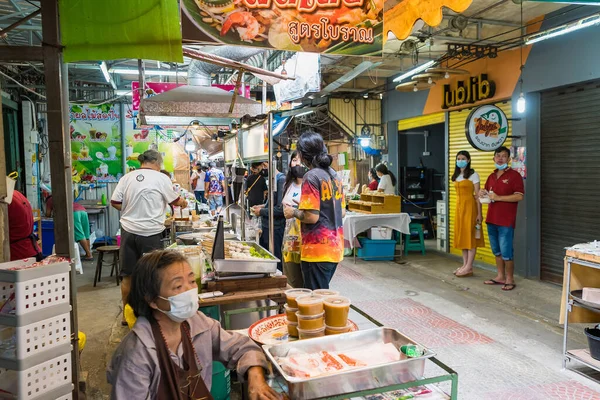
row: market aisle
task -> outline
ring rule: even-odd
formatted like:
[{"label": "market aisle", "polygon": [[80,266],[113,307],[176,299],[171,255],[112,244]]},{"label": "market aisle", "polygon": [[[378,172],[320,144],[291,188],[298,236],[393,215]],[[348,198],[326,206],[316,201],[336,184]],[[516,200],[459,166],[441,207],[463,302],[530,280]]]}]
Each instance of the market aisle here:
[{"label": "market aisle", "polygon": [[[83,262],[84,275],[77,275],[78,297],[78,311],[79,329],[87,335],[87,342],[81,357],[82,371],[87,372],[87,400],[104,400],[109,398],[110,386],[106,381],[106,366],[122,337],[127,333],[127,328],[120,327],[121,296],[120,289],[116,285],[114,277],[110,279],[108,268],[104,267],[102,281],[93,288],[93,280],[96,262]],[[97,253],[93,254],[97,257]]]},{"label": "market aisle", "polygon": [[[572,372],[561,372],[562,348],[562,333],[556,327],[527,315],[491,299],[423,274],[409,263],[402,265],[389,262],[358,262],[354,264],[349,259],[339,267],[332,281],[332,287],[349,296],[355,305],[386,325],[397,328],[412,338],[435,351],[440,360],[456,370],[459,375],[459,398],[468,400],[499,399],[547,400],[552,399],[600,399],[600,387]],[[520,293],[520,298],[527,302],[527,293]],[[452,259],[446,259],[445,263],[453,263]]]}]

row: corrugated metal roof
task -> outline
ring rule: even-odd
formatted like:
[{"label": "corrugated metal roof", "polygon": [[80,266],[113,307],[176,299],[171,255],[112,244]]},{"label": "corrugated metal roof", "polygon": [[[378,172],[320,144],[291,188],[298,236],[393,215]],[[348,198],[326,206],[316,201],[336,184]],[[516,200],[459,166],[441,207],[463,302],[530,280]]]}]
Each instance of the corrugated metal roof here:
[{"label": "corrugated metal roof", "polygon": [[[41,15],[38,15],[20,26],[9,32],[3,40],[5,44],[14,45],[41,45]],[[35,2],[30,2],[23,0],[0,0],[0,29],[4,29],[20,19],[30,14],[39,8]]]}]

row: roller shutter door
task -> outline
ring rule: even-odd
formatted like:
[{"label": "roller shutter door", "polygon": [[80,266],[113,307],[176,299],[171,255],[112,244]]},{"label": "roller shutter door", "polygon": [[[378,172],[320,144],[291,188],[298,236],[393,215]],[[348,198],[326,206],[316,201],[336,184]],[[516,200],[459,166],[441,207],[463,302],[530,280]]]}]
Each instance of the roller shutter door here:
[{"label": "roller shutter door", "polygon": [[547,91],[541,94],[541,280],[562,283],[565,247],[600,239],[600,213],[598,209],[600,190],[600,82]]}]

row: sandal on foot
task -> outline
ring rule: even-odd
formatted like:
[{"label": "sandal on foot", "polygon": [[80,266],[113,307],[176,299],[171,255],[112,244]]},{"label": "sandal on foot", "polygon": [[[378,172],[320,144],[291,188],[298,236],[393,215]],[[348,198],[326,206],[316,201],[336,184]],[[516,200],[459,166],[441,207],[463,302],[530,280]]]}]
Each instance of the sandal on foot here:
[{"label": "sandal on foot", "polygon": [[504,282],[500,282],[493,279],[488,279],[490,280],[484,281],[485,286],[486,285],[506,285],[506,283]]},{"label": "sandal on foot", "polygon": [[472,271],[464,274],[455,274],[456,277],[460,278],[471,277],[473,276],[473,272]]},{"label": "sandal on foot", "polygon": [[123,320],[121,322],[121,326],[128,326],[128,325],[127,321]]},{"label": "sandal on foot", "polygon": [[502,288],[503,291],[512,291],[516,286],[516,284],[506,283]]}]

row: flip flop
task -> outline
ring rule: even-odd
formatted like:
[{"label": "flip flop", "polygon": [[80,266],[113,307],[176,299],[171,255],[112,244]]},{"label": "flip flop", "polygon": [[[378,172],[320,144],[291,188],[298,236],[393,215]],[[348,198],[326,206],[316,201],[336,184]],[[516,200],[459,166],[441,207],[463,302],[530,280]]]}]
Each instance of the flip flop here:
[{"label": "flip flop", "polygon": [[512,291],[516,286],[516,284],[514,284],[506,283],[502,288],[503,291]]},{"label": "flip flop", "polygon": [[[504,282],[500,282],[494,280],[494,279],[490,279],[486,281],[484,281],[485,286],[486,285],[506,285],[506,283]],[[491,283],[488,283],[489,282]]]},{"label": "flip flop", "polygon": [[80,259],[83,261],[93,261],[94,259],[93,257],[89,257],[89,258],[84,257]]},{"label": "flip flop", "polygon": [[128,325],[127,321],[123,320],[121,322],[121,326],[128,326]]},{"label": "flip flop", "polygon": [[458,275],[460,274],[455,274],[456,277],[461,278],[471,277],[473,276],[473,272],[469,272],[469,273]]}]

